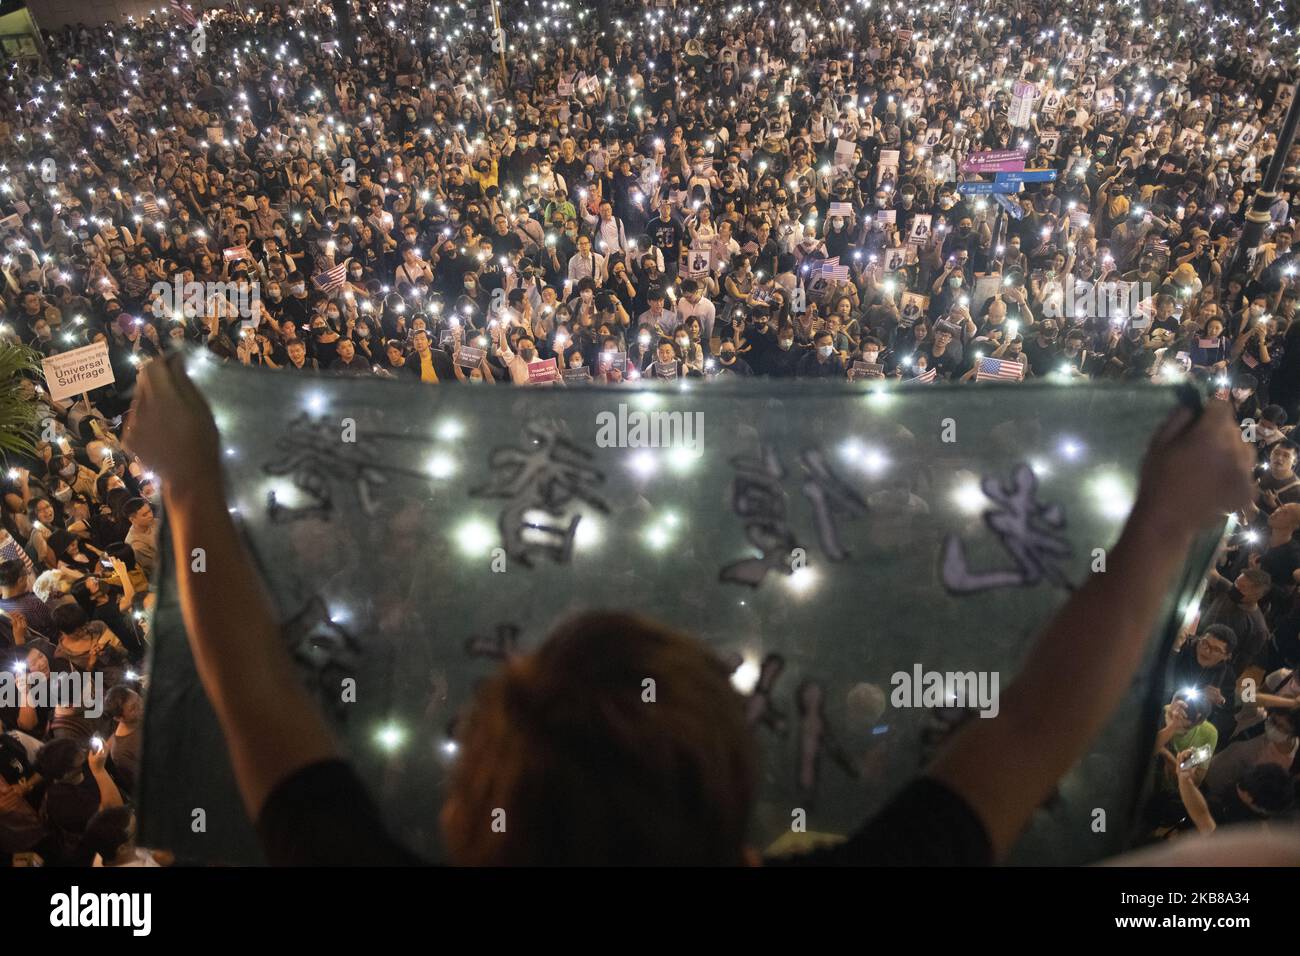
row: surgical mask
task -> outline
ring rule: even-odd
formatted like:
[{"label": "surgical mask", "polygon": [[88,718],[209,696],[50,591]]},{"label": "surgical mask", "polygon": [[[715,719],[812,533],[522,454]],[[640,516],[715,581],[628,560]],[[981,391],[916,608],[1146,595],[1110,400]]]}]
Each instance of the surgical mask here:
[{"label": "surgical mask", "polygon": [[520,349],[520,356],[526,361],[531,362],[534,358],[536,353],[534,349]]},{"label": "surgical mask", "polygon": [[676,338],[677,345],[680,347],[685,348],[689,345],[689,338],[684,336]]},{"label": "surgical mask", "polygon": [[819,346],[817,352],[823,358],[829,358],[833,351],[833,346]]},{"label": "surgical mask", "polygon": [[791,348],[794,340],[790,338],[780,339],[779,344],[782,349],[787,349]]},{"label": "surgical mask", "polygon": [[863,353],[863,361],[873,364],[877,362],[879,351],[867,351]]}]

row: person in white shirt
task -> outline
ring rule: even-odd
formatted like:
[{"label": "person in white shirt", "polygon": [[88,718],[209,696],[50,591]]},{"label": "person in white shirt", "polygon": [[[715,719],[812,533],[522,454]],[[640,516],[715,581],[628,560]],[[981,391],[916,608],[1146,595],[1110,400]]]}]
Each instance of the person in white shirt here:
[{"label": "person in white shirt", "polygon": [[591,278],[595,284],[602,285],[606,278],[606,261],[605,257],[593,251],[591,240],[588,236],[579,236],[577,243],[577,253],[571,257],[568,264],[567,279],[574,287],[582,278]]},{"label": "person in white shirt", "polygon": [[[497,347],[499,359],[508,371],[513,384],[519,386],[530,386],[528,364],[538,359],[534,341],[526,335],[520,337],[517,342],[518,352],[513,351],[509,346],[505,329],[499,323],[493,330],[492,334]],[[536,383],[553,386],[554,382]]]},{"label": "person in white shirt", "polygon": [[583,219],[593,229],[597,249],[605,255],[609,255],[615,252],[628,252],[628,245],[623,222],[613,215],[613,206],[609,201],[601,202],[598,216],[591,215],[584,206],[582,210]]},{"label": "person in white shirt", "polygon": [[657,289],[652,289],[647,297],[649,308],[638,317],[638,326],[647,325],[654,329],[658,334],[670,337],[682,320],[677,313],[664,307],[664,295],[662,291]]},{"label": "person in white shirt", "polygon": [[686,279],[681,284],[682,295],[677,303],[676,310],[680,323],[693,316],[701,321],[703,342],[711,341],[716,313],[715,305],[708,299],[704,297],[704,288],[696,279]]},{"label": "person in white shirt", "polygon": [[554,171],[548,160],[538,165],[537,181],[541,188],[543,195],[551,199],[552,193],[556,197],[568,197],[568,187],[564,177]]}]

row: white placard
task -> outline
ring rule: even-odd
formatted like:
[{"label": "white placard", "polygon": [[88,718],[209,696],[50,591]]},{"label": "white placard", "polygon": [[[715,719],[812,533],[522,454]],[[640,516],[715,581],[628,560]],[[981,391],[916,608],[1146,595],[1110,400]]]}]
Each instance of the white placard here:
[{"label": "white placard", "polygon": [[93,344],[58,354],[42,360],[43,371],[50,398],[56,402],[115,382],[106,341]]}]

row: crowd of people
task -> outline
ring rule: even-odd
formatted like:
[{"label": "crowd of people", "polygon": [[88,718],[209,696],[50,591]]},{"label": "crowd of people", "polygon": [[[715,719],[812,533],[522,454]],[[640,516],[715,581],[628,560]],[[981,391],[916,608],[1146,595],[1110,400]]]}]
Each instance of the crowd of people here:
[{"label": "crowd of people", "polygon": [[[0,338],[49,355],[104,342],[116,381],[81,400],[54,401],[31,383],[47,423],[34,458],[4,476],[0,540],[0,650],[28,671],[103,674],[106,705],[98,721],[20,700],[0,713],[0,853],[109,865],[150,865],[156,856],[135,848],[131,813],[160,485],[120,444],[120,427],[142,365],[185,346],[274,374],[309,372],[416,379],[423,383],[558,387],[694,378],[950,381],[1196,380],[1230,404],[1260,450],[1259,499],[1231,537],[1173,665],[1180,691],[1163,716],[1150,821],[1154,832],[1288,813],[1299,724],[1300,479],[1290,429],[1300,416],[1300,281],[1295,276],[1300,149],[1291,145],[1263,241],[1246,256],[1237,247],[1300,73],[1284,3],[1085,2],[1068,7],[995,1],[910,8],[813,0],[785,6],[655,3],[502,3],[503,44],[478,5],[336,3],[211,9],[192,25],[173,9],[132,23],[70,27],[44,34],[44,61],[11,64],[0,98],[0,210],[5,312]],[[998,150],[1025,172],[1019,193],[985,187]]]}]

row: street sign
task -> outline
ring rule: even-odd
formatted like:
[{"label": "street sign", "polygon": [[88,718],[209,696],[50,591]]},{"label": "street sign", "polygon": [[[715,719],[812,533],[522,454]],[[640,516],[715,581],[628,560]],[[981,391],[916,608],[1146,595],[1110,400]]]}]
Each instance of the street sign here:
[{"label": "street sign", "polygon": [[1014,219],[1019,220],[1023,218],[1025,214],[1025,210],[1019,205],[1006,198],[1006,196],[1001,194],[994,194],[993,199]]},{"label": "street sign", "polygon": [[995,177],[995,182],[1002,183],[1030,183],[1053,182],[1058,178],[1058,170],[1050,169],[1048,170],[1028,170],[1016,172],[996,172]]},{"label": "street sign", "polygon": [[1021,188],[1019,183],[989,182],[963,182],[958,185],[958,191],[963,194],[972,195],[1012,194],[1018,192]]}]

